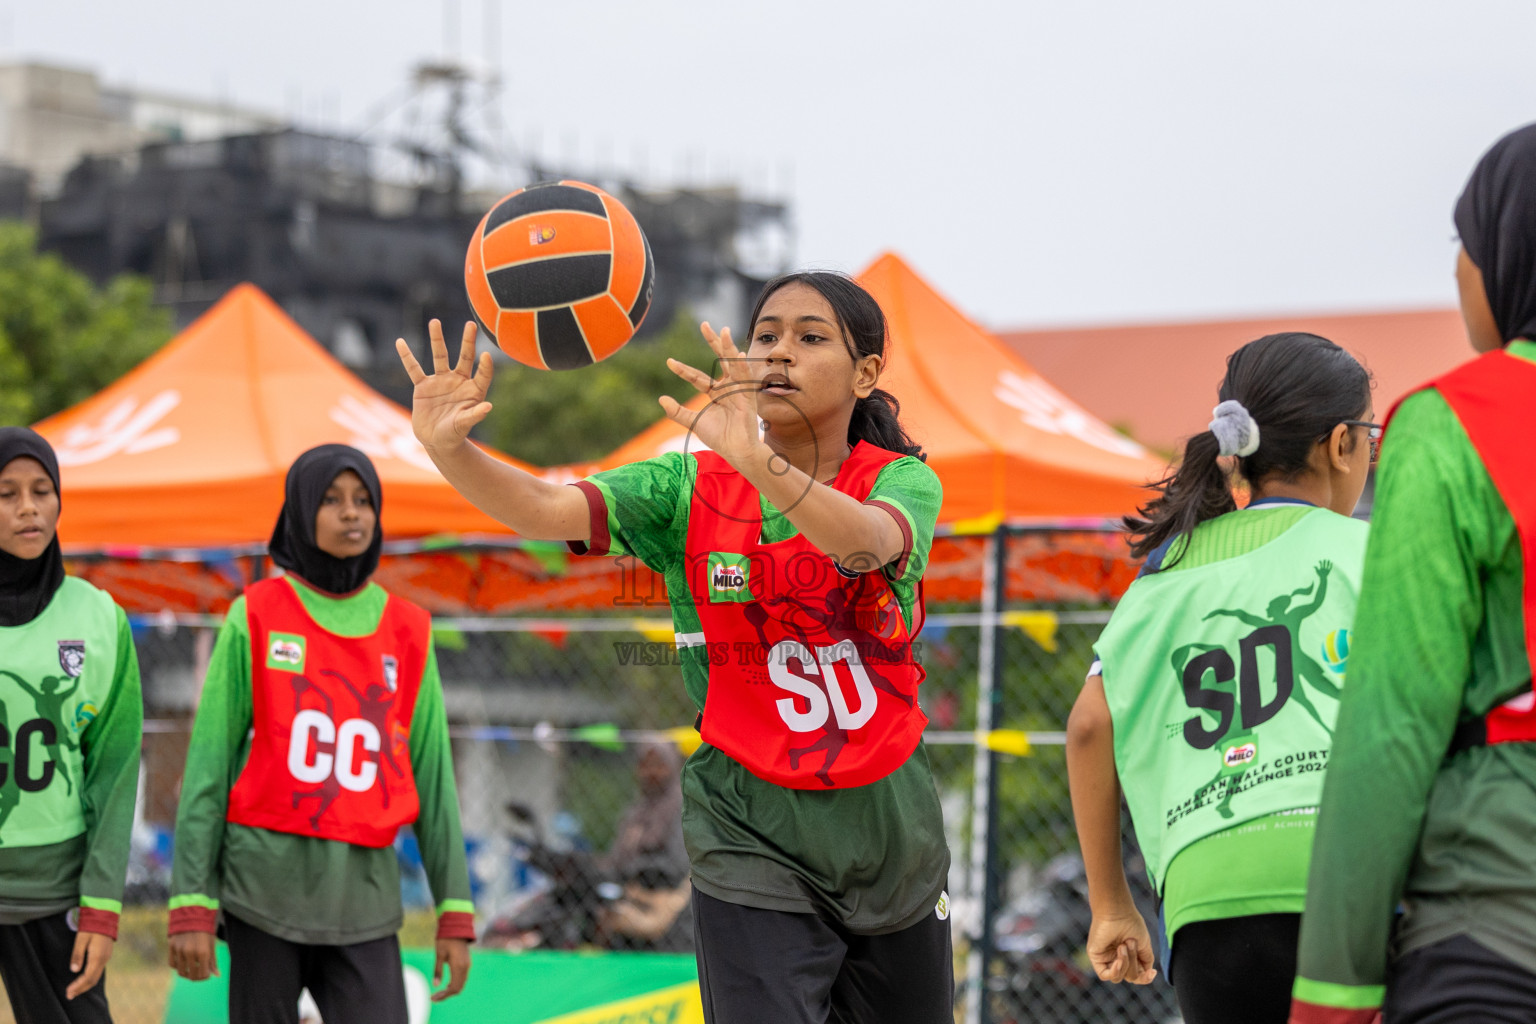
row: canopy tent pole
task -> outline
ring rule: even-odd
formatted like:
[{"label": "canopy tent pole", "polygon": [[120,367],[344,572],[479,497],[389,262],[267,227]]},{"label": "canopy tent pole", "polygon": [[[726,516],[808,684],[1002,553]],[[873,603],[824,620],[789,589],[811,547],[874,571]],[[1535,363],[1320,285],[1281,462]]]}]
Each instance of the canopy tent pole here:
[{"label": "canopy tent pole", "polygon": [[[998,894],[996,875],[997,755],[986,742],[977,742],[973,756],[972,832],[967,886],[971,916],[968,927],[971,943],[967,960],[966,1021],[970,1024],[990,1024],[990,1002],[984,998],[987,969],[993,946],[993,920]],[[987,541],[983,561],[982,602],[982,625],[979,631],[976,727],[978,736],[988,735],[995,727],[1001,700],[1002,665],[999,648],[1003,592],[1006,581],[1007,529],[1001,526]]]}]

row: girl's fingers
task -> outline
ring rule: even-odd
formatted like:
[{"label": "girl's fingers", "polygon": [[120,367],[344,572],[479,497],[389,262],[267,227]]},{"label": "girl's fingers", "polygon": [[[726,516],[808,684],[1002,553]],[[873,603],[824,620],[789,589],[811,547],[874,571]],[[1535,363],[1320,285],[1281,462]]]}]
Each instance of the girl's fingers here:
[{"label": "girl's fingers", "polygon": [[661,396],[658,400],[665,415],[674,422],[691,431],[699,414],[685,407],[669,396]]},{"label": "girl's fingers", "polygon": [[742,359],[742,353],[734,346],[729,327],[718,333],[705,321],[700,327],[701,333],[715,355],[722,365],[722,376],[740,377],[738,365]]},{"label": "girl's fingers", "polygon": [[672,358],[667,358],[667,367],[680,378],[693,386],[701,393],[707,393],[715,384],[714,379],[707,373]]},{"label": "girl's fingers", "polygon": [[472,320],[465,323],[462,337],[461,350],[457,364],[456,369],[467,376],[470,374],[470,369],[476,366],[475,352],[477,331],[475,322]]},{"label": "girl's fingers", "polygon": [[407,374],[413,384],[418,384],[426,379],[426,375],[404,338],[398,338],[396,342],[396,349]]},{"label": "girl's fingers", "polygon": [[492,381],[494,361],[490,353],[482,353],[475,367],[475,372],[472,380],[482,395],[487,394]]},{"label": "girl's fingers", "polygon": [[447,372],[450,368],[447,350],[440,321],[434,318],[428,324],[430,345],[435,373]]},{"label": "girl's fingers", "polygon": [[470,429],[485,419],[493,407],[491,403],[482,401],[472,408],[463,412],[459,416],[456,427],[463,428],[462,432],[466,437]]}]

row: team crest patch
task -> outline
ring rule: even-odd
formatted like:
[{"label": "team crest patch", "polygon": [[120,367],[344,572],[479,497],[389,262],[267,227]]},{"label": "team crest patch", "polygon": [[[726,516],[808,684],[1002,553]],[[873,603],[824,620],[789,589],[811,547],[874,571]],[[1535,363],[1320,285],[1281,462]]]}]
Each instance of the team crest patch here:
[{"label": "team crest patch", "polygon": [[61,668],[68,677],[77,679],[82,675],[86,655],[85,644],[84,640],[58,640],[58,660]]},{"label": "team crest patch", "polygon": [[726,552],[711,552],[707,564],[709,597],[712,604],[729,602],[746,603],[754,600],[750,582],[750,563],[744,555]]},{"label": "team crest patch", "polygon": [[398,661],[393,655],[384,654],[382,660],[383,678],[386,686],[391,693],[396,692],[398,684]]},{"label": "team crest patch", "polygon": [[935,911],[937,919],[942,921],[948,919],[950,912],[950,903],[947,891],[942,891],[937,902]]},{"label": "team crest patch", "polygon": [[301,635],[275,632],[269,633],[266,668],[279,671],[302,672],[304,668],[305,656],[305,638]]}]

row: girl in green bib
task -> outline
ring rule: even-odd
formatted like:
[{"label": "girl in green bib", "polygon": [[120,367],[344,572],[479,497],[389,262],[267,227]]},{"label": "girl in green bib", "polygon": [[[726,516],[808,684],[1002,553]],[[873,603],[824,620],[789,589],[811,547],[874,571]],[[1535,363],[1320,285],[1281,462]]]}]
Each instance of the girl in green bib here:
[{"label": "girl in green bib", "polygon": [[21,1022],[111,1022],[102,977],[115,943],[130,844],[142,733],[142,707],[139,672],[127,617],[107,593],[65,573],[56,530],[61,507],[58,463],[47,441],[31,429],[0,427],[0,970],[15,1019]]},{"label": "girl in green bib", "polygon": [[[1100,979],[1145,984],[1155,977],[1153,943],[1129,893],[1121,857],[1120,799],[1124,793],[1172,947],[1168,967],[1186,1022],[1286,1021],[1314,822],[1344,675],[1367,527],[1350,516],[1363,490],[1375,448],[1369,373],[1348,353],[1315,334],[1284,333],[1253,341],[1230,356],[1210,429],[1189,439],[1179,468],[1154,486],[1159,495],[1126,522],[1134,553],[1147,561],[1095,646],[1096,661],[1069,718],[1067,744],[1071,791],[1093,912],[1087,951]],[[1233,496],[1233,473],[1247,483],[1250,502],[1239,510]]]}]

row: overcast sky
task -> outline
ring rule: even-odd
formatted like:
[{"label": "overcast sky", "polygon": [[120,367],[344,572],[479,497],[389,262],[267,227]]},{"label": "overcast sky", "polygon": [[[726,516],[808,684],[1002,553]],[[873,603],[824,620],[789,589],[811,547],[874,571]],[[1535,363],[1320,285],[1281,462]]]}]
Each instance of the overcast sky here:
[{"label": "overcast sky", "polygon": [[994,327],[1446,305],[1454,303],[1452,204],[1477,156],[1504,131],[1536,118],[1536,73],[1531,69],[1536,3],[1474,0],[1322,0],[1318,2],[1000,2],[633,0],[527,4],[501,0],[497,44],[486,46],[484,0],[265,0],[249,4],[199,0],[0,0],[0,57],[48,59],[96,69],[106,81],[229,100],[352,130],[402,85],[416,60],[440,57],[456,23],[459,51],[477,62],[499,53],[510,140],[551,160],[623,170],[655,182],[739,178],[756,191],[786,192],[795,206],[797,262],[856,270],[884,249],[896,249],[968,312]]}]

